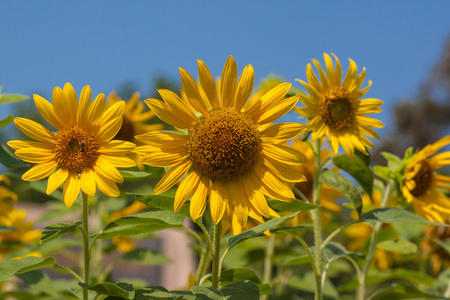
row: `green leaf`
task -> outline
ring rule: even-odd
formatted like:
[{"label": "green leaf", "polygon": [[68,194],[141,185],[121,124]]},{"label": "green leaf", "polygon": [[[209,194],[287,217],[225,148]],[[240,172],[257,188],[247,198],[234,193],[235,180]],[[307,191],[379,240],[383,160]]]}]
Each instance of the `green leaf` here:
[{"label": "green leaf", "polygon": [[8,115],[8,116],[1,120],[0,121],[0,128],[2,128],[6,126],[12,122],[14,118],[12,115]]},{"label": "green leaf", "polygon": [[295,217],[298,213],[297,211],[296,213],[278,218],[273,218],[264,223],[257,226],[251,229],[245,231],[237,235],[233,236],[228,239],[228,248],[231,248],[237,244],[243,241],[253,237],[261,235],[265,231],[269,229],[275,228],[277,225],[287,221]]},{"label": "green leaf", "polygon": [[[33,189],[46,195],[47,182],[49,182],[46,180],[40,180],[36,181],[28,182],[28,186]],[[63,194],[60,189],[59,191],[58,189],[49,195],[48,196],[60,201],[63,202]]]},{"label": "green leaf", "polygon": [[29,285],[33,290],[41,292],[50,295],[56,295],[56,290],[54,285],[51,279],[43,272],[39,270],[34,270],[20,274],[16,275],[23,280],[25,284]]},{"label": "green leaf", "polygon": [[320,174],[319,181],[328,185],[334,188],[339,191],[345,195],[350,199],[354,206],[359,216],[361,216],[362,210],[362,199],[360,193],[350,180],[345,177],[341,174],[335,173],[325,168]]},{"label": "green leaf", "polygon": [[249,280],[253,282],[258,286],[259,290],[262,295],[271,294],[272,290],[269,284],[263,284],[257,274],[252,270],[248,268],[235,268],[226,270],[221,273],[221,282],[228,283],[240,281]]},{"label": "green leaf", "polygon": [[416,252],[417,250],[417,245],[407,240],[403,239],[399,239],[397,240],[391,240],[382,242],[377,244],[377,248],[385,250],[402,254],[411,254]]},{"label": "green leaf", "polygon": [[5,232],[17,231],[17,229],[10,227],[4,226],[0,226],[0,233]]},{"label": "green leaf", "polygon": [[300,237],[302,232],[306,228],[312,227],[312,224],[302,224],[300,225],[288,227],[283,227],[279,228],[271,229],[271,232],[277,234],[288,234],[295,237]]},{"label": "green leaf", "polygon": [[251,281],[248,280],[244,281],[235,282],[231,283],[218,290],[212,288],[197,286],[192,287],[192,291],[196,297],[200,300],[259,300],[260,296],[259,290],[256,284]]},{"label": "green leaf", "polygon": [[75,223],[58,223],[50,225],[45,227],[42,233],[40,240],[40,244],[42,244],[58,238],[65,234],[66,233],[76,228],[83,223],[81,222],[77,222]]},{"label": "green leaf", "polygon": [[333,163],[339,168],[343,170],[357,180],[364,190],[364,191],[370,195],[372,195],[373,185],[373,174],[369,167],[368,162],[364,160],[369,157],[369,164],[370,162],[370,157],[365,155],[357,151],[352,160],[347,154],[341,154],[333,156],[332,159]]},{"label": "green leaf", "polygon": [[102,294],[110,296],[120,297],[126,299],[134,299],[135,293],[132,285],[127,283],[120,283],[122,282],[116,283],[104,282],[96,284],[95,286],[91,286],[80,282],[77,284],[83,288],[85,288],[97,292],[98,294]]},{"label": "green leaf", "polygon": [[277,212],[300,212],[312,210],[317,208],[321,206],[312,204],[296,199],[291,199],[291,202],[282,201],[276,200],[268,200],[268,202],[269,206]]},{"label": "green leaf", "polygon": [[148,212],[120,218],[108,223],[98,236],[101,239],[106,239],[121,236],[126,236],[135,235],[154,232],[170,228],[183,228],[182,224],[184,217],[175,213],[167,211],[152,211]]},{"label": "green leaf", "polygon": [[39,295],[33,294],[31,292],[25,291],[14,291],[6,292],[6,291],[0,293],[0,300],[12,300],[10,299],[19,300],[40,300],[43,298]]},{"label": "green leaf", "polygon": [[139,171],[133,171],[121,170],[118,172],[120,172],[122,176],[125,180],[142,179],[149,177],[153,174],[151,173]]},{"label": "green leaf", "polygon": [[386,180],[388,180],[392,177],[392,173],[390,169],[388,167],[380,166],[374,166],[374,172],[377,176]]},{"label": "green leaf", "polygon": [[449,256],[450,254],[450,245],[447,241],[447,243],[439,239],[435,239],[434,242],[435,242],[445,250],[448,254]]},{"label": "green leaf", "polygon": [[155,265],[160,265],[165,264],[171,262],[171,261],[168,257],[161,253],[151,249],[146,249],[138,248],[124,254],[121,259],[127,261],[135,262],[141,264],[150,266]]},{"label": "green leaf", "polygon": [[1,144],[0,147],[0,163],[1,163],[7,167],[12,168],[19,168],[28,166],[29,165],[23,162],[14,155],[11,151],[6,148],[6,146]]},{"label": "green leaf", "polygon": [[[288,282],[288,286],[294,289],[308,292],[314,294],[315,292],[315,278],[313,272],[304,272],[300,275],[294,275],[289,277]],[[326,277],[323,288],[323,292],[324,298],[338,299],[339,295],[336,289],[330,280]]]},{"label": "green leaf", "polygon": [[174,300],[174,298],[170,292],[166,289],[164,287],[158,286],[149,286],[151,287],[147,287],[140,289],[136,290],[136,294],[135,295],[134,300],[146,300],[150,299],[169,300]]},{"label": "green leaf", "polygon": [[382,300],[389,299],[404,300],[408,299],[413,300],[426,300],[439,299],[443,299],[445,298],[435,296],[429,293],[424,292],[420,290],[414,286],[410,285],[406,285],[398,283],[394,283],[387,287],[377,288],[375,292],[370,295],[370,300]]},{"label": "green leaf", "polygon": [[385,223],[413,223],[429,225],[441,226],[450,227],[450,225],[440,223],[436,222],[431,222],[423,218],[418,215],[403,209],[390,207],[375,209],[371,211],[364,213],[357,222],[361,221],[366,222],[375,221]]},{"label": "green leaf", "polygon": [[[291,258],[284,261],[283,266],[298,266],[308,264],[310,263],[310,256],[305,254],[306,255],[303,255]],[[314,254],[313,257],[315,257]]]},{"label": "green leaf", "polygon": [[391,153],[387,152],[381,152],[381,155],[387,160],[388,164],[388,168],[393,171],[395,171],[402,161],[399,157]]},{"label": "green leaf", "polygon": [[0,94],[0,104],[4,104],[9,103],[20,102],[29,99],[29,96],[27,96],[19,94]]},{"label": "green leaf", "polygon": [[41,258],[39,257],[33,257],[29,256],[31,257],[27,257],[20,259],[16,260],[12,260],[0,262],[0,281],[7,279],[15,275],[21,274],[26,272],[42,268],[46,268],[53,267],[56,265],[55,259],[52,257]]},{"label": "green leaf", "polygon": [[[131,197],[153,208],[163,209],[164,210],[173,212],[174,204],[174,197],[169,196],[165,195],[145,195],[141,194],[129,193]],[[186,217],[190,218],[189,205],[190,204],[187,203],[176,213]]]}]

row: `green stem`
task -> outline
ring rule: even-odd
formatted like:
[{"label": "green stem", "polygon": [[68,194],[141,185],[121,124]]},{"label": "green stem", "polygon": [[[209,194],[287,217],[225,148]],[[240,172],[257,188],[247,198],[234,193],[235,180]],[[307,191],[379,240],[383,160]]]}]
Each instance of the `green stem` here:
[{"label": "green stem", "polygon": [[55,268],[65,271],[69,273],[73,276],[79,281],[81,282],[83,281],[81,277],[72,270],[68,268],[58,265],[55,265]]},{"label": "green stem", "polygon": [[[375,224],[373,229],[369,245],[368,253],[366,257],[366,260],[359,277],[359,287],[357,293],[357,299],[361,300],[365,300],[365,283],[368,271],[371,265],[375,253],[376,247],[376,243],[378,238],[379,232],[382,226],[381,221]],[[382,208],[386,207],[388,200],[389,200],[393,184],[392,180],[390,180],[384,192],[383,198],[380,206]]]},{"label": "green stem", "polygon": [[207,258],[209,251],[209,244],[206,244],[206,246],[203,245],[203,242],[201,245],[201,252],[200,259],[196,274],[195,278],[195,282],[194,285],[197,286],[200,284],[200,281],[203,275],[203,270],[204,270],[207,259]]},{"label": "green stem", "polygon": [[221,226],[221,222],[217,223],[219,224],[214,225],[213,236],[212,260],[212,288],[217,289],[219,285],[220,277],[220,246]]},{"label": "green stem", "polygon": [[310,250],[308,246],[303,240],[301,237],[296,236],[295,239],[301,243],[304,248],[307,252],[308,256],[309,256],[312,268],[314,273],[317,278],[318,275],[318,271],[316,267],[316,265],[314,261],[314,257]]},{"label": "green stem", "polygon": [[[275,243],[275,236],[276,235],[272,234],[269,239],[265,250],[266,250],[264,262],[263,277],[263,283],[270,283],[272,275],[272,259],[274,251]],[[263,295],[260,300],[264,300],[268,299],[268,295]]]},{"label": "green stem", "polygon": [[[320,207],[312,211],[314,231],[315,255],[315,259],[317,272],[315,277],[316,291],[315,300],[323,300],[322,285],[322,274],[323,270],[322,253],[322,226],[320,218]],[[320,196],[321,184],[319,180],[321,169],[320,152],[321,140],[319,139],[315,141],[314,154],[314,164],[315,170],[314,175],[313,190],[314,204],[320,205]]]},{"label": "green stem", "polygon": [[[82,200],[82,229],[84,260],[83,277],[83,281],[85,284],[89,284],[89,276],[90,254],[89,236],[88,215],[88,195],[80,191],[81,196]],[[88,290],[83,288],[83,300],[88,300]]]}]

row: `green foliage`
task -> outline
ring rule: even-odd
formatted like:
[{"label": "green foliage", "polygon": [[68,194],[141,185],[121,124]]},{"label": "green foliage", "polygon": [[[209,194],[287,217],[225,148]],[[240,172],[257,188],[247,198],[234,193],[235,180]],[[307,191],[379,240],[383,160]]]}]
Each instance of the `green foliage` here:
[{"label": "green foliage", "polygon": [[[0,94],[0,104],[3,104],[12,103],[24,101],[30,98],[27,96],[19,94]],[[1,92],[1,88],[0,90]]]},{"label": "green foliage", "polygon": [[319,206],[312,204],[296,199],[290,199],[291,202],[282,201],[276,200],[268,200],[268,202],[269,206],[277,212],[281,213],[288,212],[300,212],[312,210],[318,208]]},{"label": "green foliage", "polygon": [[1,163],[5,166],[11,168],[20,168],[28,166],[29,165],[23,162],[19,159],[4,145],[0,145],[0,163]]},{"label": "green foliage", "polygon": [[417,250],[417,245],[407,240],[403,239],[399,239],[397,240],[390,240],[382,242],[377,244],[377,248],[385,250],[402,254],[411,254],[416,252]]},{"label": "green foliage", "polygon": [[40,294],[54,295],[58,294],[51,279],[43,272],[39,270],[33,270],[28,272],[23,273],[16,275],[21,279],[22,279],[24,283],[31,287],[35,291],[42,293]]},{"label": "green foliage", "polygon": [[8,116],[1,120],[0,121],[0,129],[6,126],[12,122],[14,118],[12,115],[8,115]]},{"label": "green foliage", "polygon": [[134,299],[135,295],[135,292],[132,285],[127,283],[115,283],[105,282],[99,283],[94,286],[90,286],[83,283],[79,282],[79,286],[86,289],[94,291],[100,294],[117,297],[124,299]]},{"label": "green foliage", "polygon": [[161,230],[171,228],[183,228],[182,224],[184,217],[172,212],[166,211],[153,211],[124,217],[115,220],[107,224],[103,230],[99,233],[98,238],[105,239],[121,236],[127,236],[155,232]]},{"label": "green foliage", "polygon": [[139,289],[135,291],[135,295],[134,300],[145,300],[149,299],[170,300],[179,299],[174,297],[171,293],[164,288],[159,286],[152,286],[150,287],[146,287],[142,289]]},{"label": "green foliage", "polygon": [[450,227],[450,225],[440,223],[436,222],[431,222],[422,218],[416,214],[410,212],[403,209],[391,207],[387,207],[385,208],[381,208],[370,211],[363,214],[358,221],[368,222],[373,221],[384,223],[413,223],[429,225],[441,226]]},{"label": "green foliage", "polygon": [[359,216],[361,216],[362,210],[362,199],[360,194],[358,190],[351,181],[342,175],[331,171],[325,168],[321,173],[319,178],[320,182],[324,183],[334,188],[342,193],[350,199],[354,206]]},{"label": "green foliage", "polygon": [[370,156],[367,156],[357,151],[351,159],[346,153],[344,154],[334,155],[332,158],[333,163],[339,168],[350,174],[353,178],[357,180],[366,193],[370,195],[372,194],[373,186],[373,174],[369,167],[370,161]]},{"label": "green foliage", "polygon": [[196,286],[192,287],[192,291],[196,297],[200,300],[240,300],[244,299],[249,300],[259,300],[260,295],[258,287],[255,283],[249,280],[245,280],[231,283],[219,289],[215,289],[208,287]]},{"label": "green foliage", "polygon": [[120,173],[124,179],[129,181],[138,180],[144,179],[149,177],[153,174],[151,173],[140,171],[135,171],[123,170],[119,170]]},{"label": "green foliage", "polygon": [[[141,194],[129,193],[128,195],[134,199],[139,201],[147,205],[152,208],[162,209],[168,211],[173,212],[174,204],[174,197],[165,195],[145,195]],[[176,213],[185,217],[190,218],[189,206],[186,202],[185,205]]]},{"label": "green foliage", "polygon": [[29,256],[31,257],[26,257],[21,259],[5,261],[0,263],[0,282],[13,276],[34,270],[44,268],[50,268],[55,266],[56,262],[53,257],[49,257],[43,258]]},{"label": "green foliage", "polygon": [[77,228],[78,227],[83,223],[81,222],[77,222],[73,223],[58,223],[51,225],[45,227],[43,231],[41,236],[40,243],[45,243],[58,238],[70,231]]},{"label": "green foliage", "polygon": [[171,262],[169,258],[163,254],[154,250],[150,249],[138,248],[124,254],[121,259],[125,261],[134,262],[141,264],[150,266],[155,265],[160,265],[165,264]]},{"label": "green foliage", "polygon": [[221,273],[221,281],[226,284],[234,282],[241,281],[249,280],[253,282],[258,286],[259,290],[262,295],[271,294],[271,287],[267,284],[263,284],[257,274],[252,270],[248,268],[236,268],[232,269],[226,270]]}]

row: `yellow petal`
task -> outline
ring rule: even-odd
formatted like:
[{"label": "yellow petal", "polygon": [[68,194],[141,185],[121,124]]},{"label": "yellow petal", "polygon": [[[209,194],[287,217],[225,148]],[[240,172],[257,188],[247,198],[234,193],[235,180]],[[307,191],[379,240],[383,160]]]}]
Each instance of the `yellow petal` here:
[{"label": "yellow petal", "polygon": [[77,173],[72,171],[73,172],[70,172],[64,185],[63,191],[64,201],[66,205],[66,206],[70,208],[76,200],[79,194],[80,190],[80,183],[79,178]]},{"label": "yellow petal", "polygon": [[59,120],[61,124],[65,124],[68,127],[72,127],[75,123],[74,117],[74,113],[72,110],[71,101],[60,87],[55,87],[53,91],[52,98],[53,108],[56,116]]},{"label": "yellow petal", "polygon": [[51,144],[41,142],[31,141],[13,140],[7,142],[8,145],[15,150],[17,150],[25,148],[37,148],[45,150],[49,150],[53,149],[53,145]]},{"label": "yellow petal", "polygon": [[112,197],[117,197],[121,194],[115,182],[108,179],[97,173],[95,173],[94,172],[96,185],[99,189],[101,191],[106,195]]},{"label": "yellow petal", "polygon": [[34,102],[38,110],[45,120],[52,126],[56,129],[61,131],[64,127],[59,121],[55,115],[52,104],[45,99],[38,95],[34,94],[33,96]]},{"label": "yellow petal", "polygon": [[30,147],[32,148],[23,148],[16,151],[15,154],[18,158],[24,161],[32,163],[41,163],[49,161],[54,159],[55,155],[52,149],[34,148]]},{"label": "yellow petal", "polygon": [[291,83],[281,83],[270,90],[265,94],[250,107],[247,109],[246,113],[249,117],[255,120],[259,119],[261,115],[271,108],[280,104],[285,98],[286,93],[288,92],[291,86]]},{"label": "yellow petal", "polygon": [[261,164],[256,164],[254,168],[254,172],[250,173],[249,177],[250,176],[255,184],[259,189],[263,191],[263,193],[272,198],[281,200],[290,201],[290,199],[294,198],[294,195],[291,189],[283,182],[282,182],[271,173]]},{"label": "yellow petal", "polygon": [[154,194],[160,194],[174,186],[188,171],[191,166],[191,161],[187,160],[171,168],[161,179],[155,187],[153,193]]},{"label": "yellow petal", "polygon": [[89,107],[87,114],[86,124],[86,128],[89,132],[96,131],[100,122],[101,119],[100,119],[106,108],[106,102],[104,94],[99,94],[94,100]]},{"label": "yellow petal", "polygon": [[123,118],[122,117],[118,117],[114,119],[113,119],[99,128],[98,137],[99,142],[107,141],[111,140],[119,131],[121,127],[123,122]]},{"label": "yellow petal", "polygon": [[298,123],[282,123],[280,124],[276,124],[266,128],[260,132],[262,140],[290,140],[306,131],[308,127],[302,124]]},{"label": "yellow petal", "polygon": [[239,79],[236,92],[236,96],[234,108],[236,111],[240,111],[244,106],[249,98],[252,92],[254,84],[254,70],[252,66],[251,65],[247,65],[244,69]]},{"label": "yellow petal", "polygon": [[308,160],[304,154],[299,151],[289,147],[285,146],[266,143],[262,143],[262,155],[273,159],[280,162],[287,164],[292,164],[297,165],[305,163]]},{"label": "yellow petal", "polygon": [[272,122],[278,119],[290,111],[297,103],[299,99],[299,96],[294,96],[284,99],[279,103],[275,103],[265,111],[261,111],[261,114],[254,118],[253,119],[255,123],[259,124],[263,124]]},{"label": "yellow petal", "polygon": [[159,145],[165,147],[169,146],[169,148],[172,146],[179,147],[184,145],[188,140],[187,136],[172,132],[155,131],[151,131],[141,135],[134,137],[140,142],[152,145]]},{"label": "yellow petal", "polygon": [[45,127],[38,123],[28,119],[17,117],[14,120],[16,127],[20,130],[26,135],[32,139],[43,142],[52,143],[55,141],[55,135]]},{"label": "yellow petal", "polygon": [[203,61],[197,59],[198,65],[199,83],[203,90],[209,101],[209,102],[214,109],[218,109],[220,106],[217,95],[217,91],[215,82],[209,70]]},{"label": "yellow petal", "polygon": [[191,173],[182,181],[177,189],[175,196],[174,205],[174,211],[176,212],[180,210],[188,199],[189,199],[196,189],[200,180],[201,174],[196,171]]},{"label": "yellow petal", "polygon": [[94,170],[95,172],[112,181],[120,183],[124,181],[122,176],[119,172],[108,160],[103,157],[105,156],[99,156],[95,164],[94,165]]},{"label": "yellow petal", "polygon": [[270,158],[264,158],[263,157],[262,162],[270,172],[280,178],[284,181],[289,182],[299,182],[306,181],[306,177],[297,169],[296,169],[294,165],[284,164]]},{"label": "yellow petal", "polygon": [[108,123],[109,122],[119,117],[122,117],[123,114],[125,109],[125,102],[123,101],[119,101],[107,109],[102,116],[102,121],[101,119],[100,125],[101,127]]},{"label": "yellow petal", "polygon": [[158,91],[168,108],[180,118],[185,121],[189,129],[192,125],[192,123],[198,121],[194,113],[183,101],[179,96],[169,90],[159,89]]},{"label": "yellow petal", "polygon": [[57,163],[54,161],[48,161],[50,162],[41,163],[34,166],[29,170],[22,175],[22,179],[26,181],[33,181],[42,179],[49,176],[54,170],[57,166]]},{"label": "yellow petal", "polygon": [[[175,165],[187,158],[188,154],[186,148],[180,149],[166,149],[159,151],[155,148],[155,151],[147,154],[142,157],[142,162],[151,166],[166,167]],[[137,147],[136,151],[138,154],[141,147]]]},{"label": "yellow petal", "polygon": [[224,202],[229,200],[228,189],[226,183],[222,180],[215,180],[212,186],[210,193],[210,199],[209,197],[211,215],[215,225],[221,221],[225,211],[225,206]]},{"label": "yellow petal", "polygon": [[220,90],[220,100],[222,104],[222,107],[226,108],[233,107],[234,105],[237,76],[237,67],[235,62],[232,56],[229,56],[224,66],[221,78],[220,85],[221,85]]},{"label": "yellow petal", "polygon": [[179,66],[181,80],[182,82],[183,89],[189,102],[195,109],[203,114],[207,114],[208,113],[208,109],[203,100],[198,89],[198,87],[195,81],[189,73],[184,69],[180,67]]},{"label": "yellow petal", "polygon": [[132,143],[127,141],[117,140],[111,140],[111,141],[101,144],[100,148],[99,148],[98,152],[101,153],[109,155],[114,155],[127,154],[131,152],[136,146]]},{"label": "yellow petal", "polygon": [[119,168],[128,168],[132,167],[136,165],[136,162],[132,159],[124,155],[119,156],[117,155],[102,155],[102,157],[110,162],[114,167]]},{"label": "yellow petal", "polygon": [[243,184],[247,196],[254,208],[258,211],[260,215],[262,214],[265,218],[270,218],[270,210],[265,197],[263,193],[260,191],[258,186],[247,176],[243,178]]},{"label": "yellow petal", "polygon": [[73,121],[76,122],[77,113],[78,107],[78,98],[75,90],[71,84],[67,82],[64,86],[63,89],[64,93],[66,94],[67,98],[69,101],[68,105],[70,106],[70,110],[72,115]]},{"label": "yellow petal", "polygon": [[86,122],[91,102],[91,90],[89,85],[85,85],[83,89],[80,96],[80,101],[78,106],[77,117],[77,124],[83,128],[86,128]]},{"label": "yellow petal", "polygon": [[95,172],[92,170],[83,170],[81,173],[80,184],[82,191],[88,195],[93,196],[95,195],[96,189]]},{"label": "yellow petal", "polygon": [[192,220],[196,220],[200,217],[201,217],[205,210],[206,206],[206,199],[208,195],[209,191],[210,181],[209,177],[205,176],[200,179],[200,180],[196,190],[192,196],[191,198],[190,205],[190,213]]},{"label": "yellow petal", "polygon": [[54,191],[67,179],[69,173],[66,169],[60,168],[57,170],[49,176],[48,181],[46,192],[48,196],[50,194]]},{"label": "yellow petal", "polygon": [[168,108],[164,103],[156,99],[146,99],[144,101],[155,114],[156,116],[165,122],[178,128],[186,129],[190,128],[192,123],[191,122],[187,122],[176,115],[176,113]]},{"label": "yellow petal", "polygon": [[241,232],[243,228],[245,228],[248,218],[248,206],[244,204],[249,200],[246,199],[247,197],[244,186],[240,180],[234,180],[228,182],[228,188],[230,199],[232,203],[233,211],[232,209],[233,218],[232,222],[233,234],[236,234]]}]

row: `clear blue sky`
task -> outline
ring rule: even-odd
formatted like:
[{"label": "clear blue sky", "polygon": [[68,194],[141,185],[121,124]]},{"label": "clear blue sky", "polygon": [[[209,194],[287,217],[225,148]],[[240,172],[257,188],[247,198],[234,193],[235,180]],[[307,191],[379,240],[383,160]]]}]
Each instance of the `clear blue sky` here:
[{"label": "clear blue sky", "polygon": [[[151,78],[156,74],[162,73],[179,82],[178,66],[185,68],[196,78],[197,74],[196,59],[203,59],[215,77],[220,75],[227,56],[233,55],[240,71],[248,64],[253,64],[257,82],[271,73],[278,75],[300,87],[295,78],[305,79],[305,66],[313,57],[323,61],[322,52],[334,52],[341,60],[344,67],[348,66],[347,58],[354,59],[359,68],[367,67],[367,78],[374,82],[367,96],[384,100],[384,112],[378,115],[386,124],[386,131],[393,127],[390,122],[392,104],[399,99],[416,94],[419,84],[427,75],[442,53],[444,41],[450,34],[450,1],[248,1],[95,1],[0,1],[0,81],[4,93],[40,94],[49,99],[53,88],[71,81],[78,93],[88,83],[95,95],[101,92],[106,94],[128,81],[135,81],[142,94],[149,94]],[[0,106],[0,117],[6,116],[10,110],[7,106]]]}]

